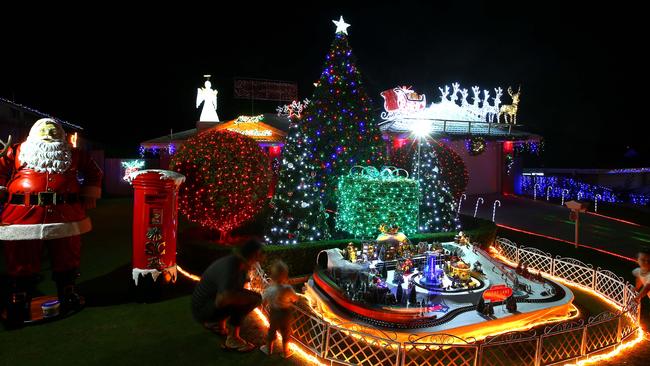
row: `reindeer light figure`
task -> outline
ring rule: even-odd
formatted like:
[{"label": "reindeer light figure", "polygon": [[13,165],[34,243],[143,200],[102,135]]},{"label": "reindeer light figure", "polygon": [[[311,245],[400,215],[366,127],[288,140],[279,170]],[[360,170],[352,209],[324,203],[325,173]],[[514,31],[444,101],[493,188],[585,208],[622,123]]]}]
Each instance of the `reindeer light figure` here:
[{"label": "reindeer light figure", "polygon": [[458,99],[458,94],[460,91],[460,84],[456,82],[452,84],[453,92],[451,95],[451,101],[455,104]]},{"label": "reindeer light figure", "polygon": [[495,93],[495,97],[493,99],[493,105],[489,105],[488,101],[489,91],[484,91],[486,94],[486,98],[484,101],[484,107],[486,110],[487,121],[491,123],[495,121],[495,117],[498,124],[499,120],[498,118],[501,101],[500,99],[503,94],[503,89],[499,87],[494,89]]},{"label": "reindeer light figure", "polygon": [[441,87],[438,88],[441,94],[441,102],[444,102],[449,101],[448,97],[450,93],[449,86],[445,85],[444,91]]},{"label": "reindeer light figure", "polygon": [[460,91],[462,98],[461,105],[462,107],[466,107],[468,104],[467,97],[468,99],[468,89],[464,88],[460,90]]},{"label": "reindeer light figure", "polygon": [[474,86],[470,89],[472,89],[473,97],[472,111],[477,117],[481,118],[481,110],[479,106],[480,100],[481,102],[480,95],[481,91],[479,87],[478,86]]},{"label": "reindeer light figure", "polygon": [[519,101],[520,101],[521,88],[520,85],[516,93],[513,93],[511,86],[508,88],[508,92],[512,99],[512,104],[508,105],[502,105],[500,109],[498,114],[497,121],[500,121],[502,114],[504,117],[504,122],[507,123],[516,124],[516,116],[517,114]]}]

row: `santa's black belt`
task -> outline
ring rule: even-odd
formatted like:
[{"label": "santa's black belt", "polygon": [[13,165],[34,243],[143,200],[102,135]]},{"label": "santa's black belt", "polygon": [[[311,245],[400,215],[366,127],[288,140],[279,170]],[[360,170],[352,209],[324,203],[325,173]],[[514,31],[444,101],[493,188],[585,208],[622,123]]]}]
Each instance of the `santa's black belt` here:
[{"label": "santa's black belt", "polygon": [[78,195],[75,193],[67,193],[45,192],[37,192],[39,193],[23,194],[12,194],[9,203],[13,204],[30,206],[34,205],[43,206],[57,205],[67,203],[69,204],[78,202]]}]

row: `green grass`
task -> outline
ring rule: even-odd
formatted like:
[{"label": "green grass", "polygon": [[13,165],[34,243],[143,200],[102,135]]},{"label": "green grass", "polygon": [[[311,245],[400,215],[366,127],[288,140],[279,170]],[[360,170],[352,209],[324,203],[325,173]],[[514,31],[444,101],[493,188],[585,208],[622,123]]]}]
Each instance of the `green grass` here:
[{"label": "green grass", "polygon": [[630,204],[616,204],[605,202],[598,202],[598,213],[637,223],[641,225],[648,226],[650,227],[650,206],[638,206]]},{"label": "green grass", "polygon": [[[222,351],[219,346],[221,338],[208,333],[192,320],[189,310],[189,300],[187,296],[152,304],[125,304],[107,307],[86,308],[82,312],[66,319],[59,321],[9,332],[0,332],[0,365],[72,365],[76,364],[91,365],[225,365],[237,362],[243,365],[278,365],[280,360],[278,355],[270,359],[257,350],[246,354],[235,354]],[[300,364],[294,361],[281,364],[292,365]]]}]

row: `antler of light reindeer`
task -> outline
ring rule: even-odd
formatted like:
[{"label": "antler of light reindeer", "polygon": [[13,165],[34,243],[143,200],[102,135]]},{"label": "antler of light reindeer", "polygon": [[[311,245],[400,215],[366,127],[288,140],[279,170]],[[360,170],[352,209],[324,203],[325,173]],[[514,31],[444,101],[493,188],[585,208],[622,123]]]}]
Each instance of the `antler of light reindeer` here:
[{"label": "antler of light reindeer", "polygon": [[8,150],[12,143],[12,137],[13,136],[9,135],[6,142],[0,140],[0,144],[2,145],[2,149],[0,151],[0,157],[2,157],[6,155]]}]

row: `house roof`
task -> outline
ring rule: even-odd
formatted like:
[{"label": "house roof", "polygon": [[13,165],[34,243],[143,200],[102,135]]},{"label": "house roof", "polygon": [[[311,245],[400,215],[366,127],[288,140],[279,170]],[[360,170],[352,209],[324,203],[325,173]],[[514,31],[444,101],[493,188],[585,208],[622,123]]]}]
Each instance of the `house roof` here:
[{"label": "house roof", "polygon": [[3,102],[15,108],[21,109],[36,115],[42,118],[49,118],[53,119],[58,122],[67,127],[78,130],[83,130],[83,127],[80,126],[50,115],[46,113],[40,111],[15,102],[4,98],[0,98],[0,102]]},{"label": "house roof", "polygon": [[[240,116],[235,119],[218,123],[205,130],[228,130],[238,132],[248,136],[261,143],[273,143],[285,141],[290,122],[288,118],[269,113],[257,116]],[[142,146],[147,146],[183,142],[189,138],[199,133],[197,127],[148,140],[141,143]]]},{"label": "house roof", "polygon": [[[237,132],[252,138],[259,142],[281,142],[286,138],[287,132],[286,130],[282,130],[273,126],[269,123],[267,121],[266,115],[260,115],[258,116],[241,116],[236,119],[223,123],[211,128],[217,130],[225,130]],[[282,127],[276,119],[273,123],[277,126]],[[288,128],[288,119],[287,121],[287,130]]]}]

